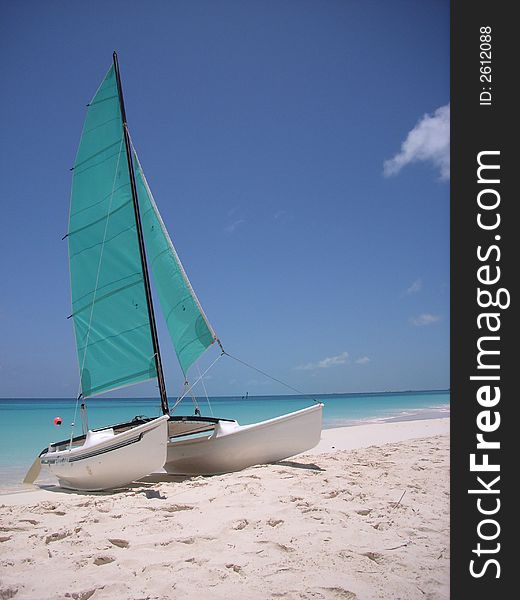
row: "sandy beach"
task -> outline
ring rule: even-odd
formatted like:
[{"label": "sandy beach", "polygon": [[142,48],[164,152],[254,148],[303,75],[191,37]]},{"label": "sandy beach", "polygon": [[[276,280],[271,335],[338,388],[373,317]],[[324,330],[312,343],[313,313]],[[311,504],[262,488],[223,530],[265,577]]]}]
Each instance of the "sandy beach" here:
[{"label": "sandy beach", "polygon": [[154,475],[121,492],[91,494],[66,493],[54,487],[0,496],[0,599],[105,599],[160,600],[187,596],[196,599],[315,599],[372,600],[443,599],[449,597],[449,418],[355,426],[325,430],[320,445],[310,452],[276,464],[253,467],[237,473],[185,479]]}]

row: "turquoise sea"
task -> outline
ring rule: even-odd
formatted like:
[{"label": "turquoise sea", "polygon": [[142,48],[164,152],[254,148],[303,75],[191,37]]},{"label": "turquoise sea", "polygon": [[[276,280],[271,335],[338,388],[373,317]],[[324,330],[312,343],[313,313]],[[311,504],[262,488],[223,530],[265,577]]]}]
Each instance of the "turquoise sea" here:
[{"label": "turquoise sea", "polygon": [[[37,454],[52,441],[64,440],[70,436],[76,401],[72,399],[51,399],[47,398],[9,399],[0,399],[0,490],[19,488],[22,479]],[[312,396],[325,404],[323,428],[353,425],[360,423],[431,418],[449,416],[450,393],[445,391],[433,391],[318,395]],[[212,397],[198,401],[203,416],[214,416],[235,419],[241,424],[247,424],[267,419],[312,405],[310,397],[291,396]],[[102,427],[130,420],[137,415],[160,416],[160,404],[158,399],[129,398],[120,399],[94,398],[88,400],[88,419],[90,428]],[[186,399],[175,409],[174,414],[193,414],[194,407],[192,401]],[[79,413],[76,419],[75,435],[82,433]],[[62,417],[62,425],[58,427],[53,424],[56,416]]]}]

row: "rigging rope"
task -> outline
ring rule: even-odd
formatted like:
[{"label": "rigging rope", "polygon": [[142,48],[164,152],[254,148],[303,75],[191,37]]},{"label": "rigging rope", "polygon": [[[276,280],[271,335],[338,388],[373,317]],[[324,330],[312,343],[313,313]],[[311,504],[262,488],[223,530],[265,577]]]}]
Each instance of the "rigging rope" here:
[{"label": "rigging rope", "polygon": [[[203,380],[203,378],[206,374],[216,363],[222,356],[226,356],[274,381],[304,397],[311,399],[315,403],[319,404],[322,402],[311,395],[307,394],[285,382],[272,376],[264,371],[234,356],[225,351],[219,339],[216,339],[221,349],[221,353],[209,366],[201,375],[199,370],[199,376],[195,382],[188,387],[184,392],[176,401],[172,409],[172,412],[200,380],[201,380],[212,415],[213,413],[209,399]],[[184,386],[188,386],[188,381],[186,381]]]},{"label": "rigging rope", "polygon": [[[200,415],[200,409],[198,404],[197,399],[195,395],[192,390],[192,392],[190,394],[193,403],[195,407],[195,415],[201,416]],[[189,384],[187,380],[185,383],[187,385]]]},{"label": "rigging rope", "polygon": [[316,403],[320,403],[320,401],[313,396],[305,393],[290,385],[285,382],[274,377],[265,372],[258,368],[230,354],[226,351],[222,349],[222,354],[227,356],[238,362],[243,365],[250,368],[255,371],[276,382],[298,393],[298,394],[311,399]]},{"label": "rigging rope", "polygon": [[213,411],[212,408],[203,378],[202,374],[201,376],[199,365],[197,363],[197,368],[201,382],[206,398],[209,408],[212,417],[214,417]]},{"label": "rigging rope", "polygon": [[206,374],[226,352],[222,352],[209,366],[195,382],[189,386],[181,396],[179,396],[171,410],[172,412],[178,405],[182,400],[193,388]]}]

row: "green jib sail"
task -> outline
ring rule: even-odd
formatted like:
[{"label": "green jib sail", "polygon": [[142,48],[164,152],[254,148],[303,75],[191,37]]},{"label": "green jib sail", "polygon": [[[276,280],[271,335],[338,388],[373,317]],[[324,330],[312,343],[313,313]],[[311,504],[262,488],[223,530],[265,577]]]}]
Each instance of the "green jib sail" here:
[{"label": "green jib sail", "polygon": [[73,171],[68,239],[73,313],[82,392],[85,397],[146,380],[156,376],[156,371],[137,235],[115,72],[112,65],[89,106]]},{"label": "green jib sail", "polygon": [[136,154],[134,152],[134,161],[136,168],[136,180],[143,232],[148,262],[153,274],[154,286],[157,290],[161,306],[180,365],[185,375],[190,367],[217,338],[215,333],[207,319],[189,281],[162,220]]}]

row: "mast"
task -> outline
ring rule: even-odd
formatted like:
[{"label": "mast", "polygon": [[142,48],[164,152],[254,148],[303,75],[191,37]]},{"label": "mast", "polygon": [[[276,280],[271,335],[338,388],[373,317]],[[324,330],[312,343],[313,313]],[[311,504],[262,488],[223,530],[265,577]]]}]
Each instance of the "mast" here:
[{"label": "mast", "polygon": [[163,414],[169,414],[169,408],[165,385],[155,318],[144,242],[142,228],[132,157],[124,101],[117,55],[114,50],[113,57],[114,67],[117,83],[123,130],[131,188],[139,247],[148,312],[156,369],[161,401],[161,406]]}]

